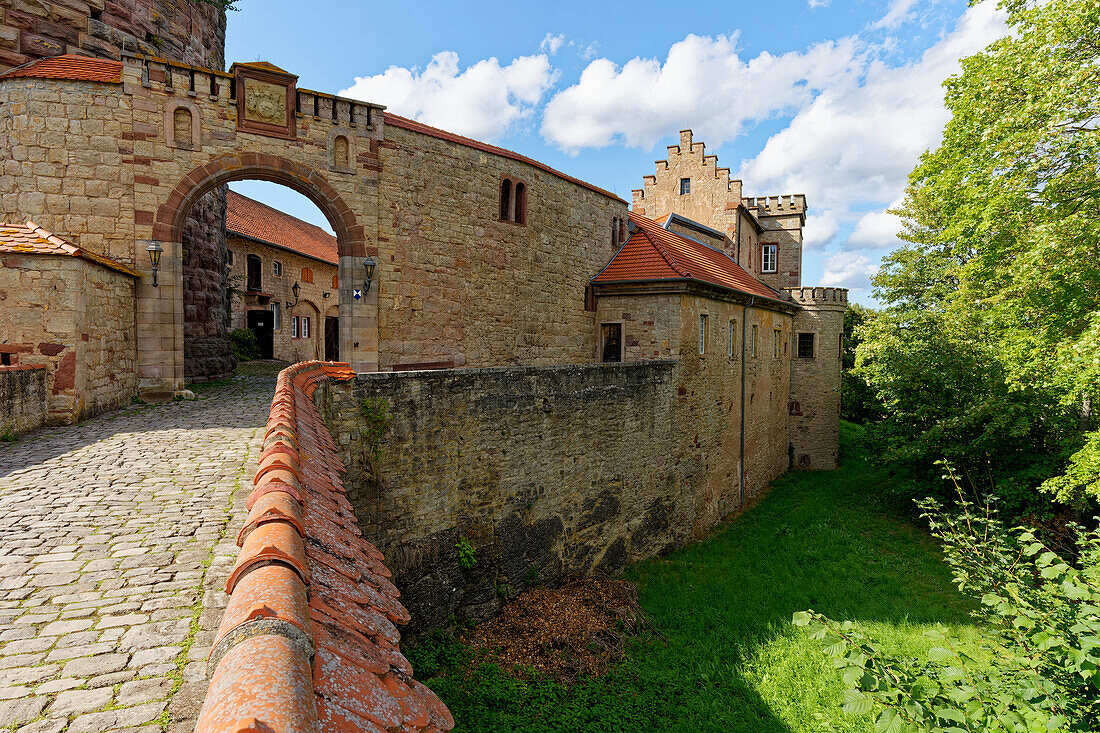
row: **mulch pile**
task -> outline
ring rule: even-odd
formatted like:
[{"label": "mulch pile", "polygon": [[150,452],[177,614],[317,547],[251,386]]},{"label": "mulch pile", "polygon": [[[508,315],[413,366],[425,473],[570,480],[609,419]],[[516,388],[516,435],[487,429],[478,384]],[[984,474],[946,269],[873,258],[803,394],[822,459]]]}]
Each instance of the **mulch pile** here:
[{"label": "mulch pile", "polygon": [[550,676],[560,682],[571,682],[579,676],[598,676],[624,657],[626,638],[637,633],[645,623],[636,588],[631,582],[618,579],[592,577],[572,580],[560,587],[529,589],[507,604],[500,614],[463,635],[466,644],[506,671],[521,675],[532,669],[537,673]]}]

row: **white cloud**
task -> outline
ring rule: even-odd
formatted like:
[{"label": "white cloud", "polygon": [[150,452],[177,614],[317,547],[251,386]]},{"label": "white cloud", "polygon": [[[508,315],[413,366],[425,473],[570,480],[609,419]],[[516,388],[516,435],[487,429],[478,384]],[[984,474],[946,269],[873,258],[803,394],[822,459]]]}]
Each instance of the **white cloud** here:
[{"label": "white cloud", "polygon": [[808,4],[810,8],[814,9],[827,6],[830,4],[831,0],[807,0]]},{"label": "white cloud", "polygon": [[851,249],[877,249],[897,246],[896,234],[901,230],[901,222],[897,217],[885,211],[874,211],[863,215],[856,224],[854,229],[847,239],[846,248]]},{"label": "white cloud", "polygon": [[670,131],[691,126],[698,137],[714,147],[739,135],[746,123],[771,117],[781,112],[795,110],[810,102],[816,93],[839,84],[861,67],[855,38],[816,44],[803,52],[792,52],[776,56],[765,52],[746,62],[738,55],[736,35],[711,37],[691,35],[671,46],[665,60],[636,57],[620,67],[607,59],[595,59],[584,69],[577,83],[555,94],[546,106],[541,133],[549,142],[568,152],[620,142],[633,147],[650,148]]},{"label": "white cloud", "polygon": [[593,41],[585,47],[581,54],[583,60],[588,61],[592,60],[598,54],[600,46],[599,42]]},{"label": "white cloud", "polygon": [[540,43],[540,50],[551,56],[556,54],[566,41],[566,37],[562,34],[553,34],[548,32],[544,38]]},{"label": "white cloud", "polygon": [[949,114],[943,104],[942,80],[959,70],[959,58],[975,53],[1007,31],[1000,13],[992,3],[981,3],[968,9],[953,30],[918,58],[903,66],[888,66],[873,55],[859,74],[844,78],[841,82],[821,92],[797,112],[787,127],[772,136],[756,157],[743,163],[739,172],[749,195],[804,191],[811,211],[830,210],[837,216],[841,228],[856,226],[848,245],[854,249],[895,246],[896,220],[883,212],[890,202],[898,202],[920,154],[938,143]]},{"label": "white cloud", "polygon": [[857,290],[869,290],[871,278],[878,272],[879,265],[864,255],[852,252],[840,252],[824,260],[824,272],[820,284],[824,286],[841,287]]},{"label": "white cloud", "polygon": [[871,26],[873,29],[885,29],[892,30],[897,28],[913,16],[912,9],[918,0],[892,0],[885,16]]},{"label": "white cloud", "polygon": [[812,211],[807,216],[803,230],[804,246],[806,250],[813,250],[822,248],[839,232],[839,219],[832,210],[822,210],[816,213]]},{"label": "white cloud", "polygon": [[460,70],[458,55],[450,50],[435,54],[425,69],[390,66],[384,73],[366,77],[356,77],[353,86],[338,92],[342,95],[386,105],[389,111],[474,138],[491,140],[503,136],[518,122],[530,116],[557,77],[546,54],[518,57],[503,67],[494,57]]}]

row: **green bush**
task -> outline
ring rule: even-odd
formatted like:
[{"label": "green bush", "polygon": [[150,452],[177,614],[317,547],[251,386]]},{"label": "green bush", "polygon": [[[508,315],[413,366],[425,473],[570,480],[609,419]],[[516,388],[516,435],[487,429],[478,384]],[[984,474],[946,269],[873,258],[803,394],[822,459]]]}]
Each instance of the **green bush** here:
[{"label": "green bush", "polygon": [[239,362],[248,361],[258,358],[260,354],[259,345],[254,331],[246,328],[232,330],[227,334],[233,345],[234,355]]},{"label": "green bush", "polygon": [[928,661],[887,655],[853,622],[838,623],[811,610],[794,614],[793,624],[806,627],[841,672],[845,686],[843,710],[861,716],[878,709],[875,731],[1095,731],[1100,725],[1100,533],[1076,528],[1080,558],[1076,567],[1043,544],[1029,528],[1006,529],[989,507],[980,512],[964,501],[958,514],[947,515],[934,500],[919,503],[934,535],[943,542],[944,553],[959,589],[981,600],[977,617],[985,662],[967,653],[965,645],[941,628],[925,634],[933,642]]}]

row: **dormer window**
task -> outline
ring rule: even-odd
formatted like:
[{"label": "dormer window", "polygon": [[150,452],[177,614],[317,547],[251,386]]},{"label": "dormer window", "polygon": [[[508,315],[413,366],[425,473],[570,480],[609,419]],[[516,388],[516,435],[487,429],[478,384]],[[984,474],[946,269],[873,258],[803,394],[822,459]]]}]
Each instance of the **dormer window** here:
[{"label": "dormer window", "polygon": [[501,180],[500,197],[500,205],[499,209],[500,221],[512,222],[521,225],[526,225],[527,199],[527,188],[524,182],[507,178]]},{"label": "dormer window", "polygon": [[691,190],[691,178],[680,178],[680,195],[686,195],[690,194]]}]

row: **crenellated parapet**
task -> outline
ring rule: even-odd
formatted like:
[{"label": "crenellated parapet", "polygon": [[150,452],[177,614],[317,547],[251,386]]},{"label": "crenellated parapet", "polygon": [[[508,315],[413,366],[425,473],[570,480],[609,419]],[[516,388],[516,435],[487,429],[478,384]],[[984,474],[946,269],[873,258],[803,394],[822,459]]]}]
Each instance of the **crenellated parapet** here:
[{"label": "crenellated parapet", "polygon": [[787,299],[807,307],[838,309],[842,311],[848,307],[848,290],[844,288],[816,286],[812,287],[785,288],[781,291]]},{"label": "crenellated parapet", "polygon": [[752,197],[746,197],[742,199],[742,203],[746,208],[755,210],[758,217],[788,217],[794,215],[799,216],[802,224],[804,224],[807,206],[805,194],[787,194],[783,195],[776,195]]}]

